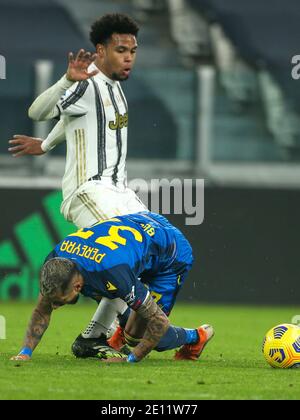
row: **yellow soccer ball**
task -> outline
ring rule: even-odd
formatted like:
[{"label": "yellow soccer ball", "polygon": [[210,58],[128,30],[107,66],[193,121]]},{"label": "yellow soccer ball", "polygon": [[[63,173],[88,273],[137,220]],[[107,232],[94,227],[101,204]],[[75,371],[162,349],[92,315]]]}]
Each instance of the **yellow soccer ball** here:
[{"label": "yellow soccer ball", "polygon": [[263,353],[268,363],[275,368],[300,368],[300,327],[292,324],[281,324],[268,331],[263,342]]}]

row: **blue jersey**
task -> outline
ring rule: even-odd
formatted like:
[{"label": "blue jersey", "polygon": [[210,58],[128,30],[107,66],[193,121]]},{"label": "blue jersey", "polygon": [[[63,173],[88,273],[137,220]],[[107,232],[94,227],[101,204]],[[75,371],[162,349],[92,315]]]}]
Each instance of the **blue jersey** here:
[{"label": "blue jersey", "polygon": [[166,290],[171,287],[168,280],[170,275],[175,276],[176,282],[186,271],[192,265],[193,259],[191,246],[181,232],[173,226],[162,216],[147,212],[122,216],[102,222],[90,228],[81,229],[77,232],[68,236],[56,246],[54,250],[47,258],[59,257],[71,259],[77,266],[84,279],[84,286],[81,292],[84,296],[90,297],[98,301],[103,297],[112,298],[122,298],[131,308],[136,309],[141,305],[147,296],[152,283],[159,282],[159,287]]}]

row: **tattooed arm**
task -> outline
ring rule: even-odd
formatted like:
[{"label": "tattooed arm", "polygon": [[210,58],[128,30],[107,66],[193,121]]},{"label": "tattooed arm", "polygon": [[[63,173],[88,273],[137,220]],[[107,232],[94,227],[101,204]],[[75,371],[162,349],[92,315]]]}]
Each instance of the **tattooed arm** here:
[{"label": "tattooed arm", "polygon": [[49,303],[49,301],[40,295],[37,305],[32,314],[31,319],[29,323],[24,342],[24,347],[29,347],[32,351],[36,348],[40,341],[44,333],[47,329],[49,325],[52,311],[52,307]]},{"label": "tattooed arm", "polygon": [[153,299],[151,295],[149,294],[145,301],[139,308],[136,312],[141,319],[145,320],[147,324],[145,332],[143,337],[139,343],[132,352],[138,361],[142,359],[156,347],[161,338],[166,332],[170,326],[170,322],[165,314],[156,303]]},{"label": "tattooed arm", "polygon": [[37,305],[32,314],[31,319],[29,323],[23,345],[23,350],[26,349],[25,353],[21,351],[20,354],[12,358],[12,360],[29,360],[31,357],[30,351],[32,353],[42,339],[43,335],[47,329],[49,325],[52,311],[52,308],[48,300],[40,295],[38,301]]}]

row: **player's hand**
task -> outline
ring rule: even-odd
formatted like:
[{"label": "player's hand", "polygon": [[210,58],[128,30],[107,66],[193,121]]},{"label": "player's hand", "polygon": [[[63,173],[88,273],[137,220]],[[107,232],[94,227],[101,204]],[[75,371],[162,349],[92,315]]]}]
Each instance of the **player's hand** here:
[{"label": "player's hand", "polygon": [[10,358],[11,361],[30,361],[31,359],[32,358],[28,355],[20,355],[22,354],[15,356]]},{"label": "player's hand", "polygon": [[9,140],[9,144],[13,146],[8,149],[8,151],[12,153],[13,157],[19,157],[27,155],[32,155],[36,156],[45,154],[41,147],[42,139],[38,138],[31,137],[23,135],[15,135],[13,139]]},{"label": "player's hand", "polygon": [[86,80],[92,77],[98,73],[98,69],[88,73],[88,68],[92,62],[97,58],[97,54],[93,54],[93,56],[90,52],[86,52],[84,49],[80,49],[75,58],[74,57],[73,53],[69,53],[69,60],[68,67],[66,75],[67,79],[74,82]]}]

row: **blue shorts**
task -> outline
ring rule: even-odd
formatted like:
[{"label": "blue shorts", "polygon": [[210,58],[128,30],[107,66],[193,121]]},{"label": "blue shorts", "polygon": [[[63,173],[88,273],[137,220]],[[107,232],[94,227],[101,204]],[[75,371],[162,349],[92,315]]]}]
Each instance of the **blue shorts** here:
[{"label": "blue shorts", "polygon": [[177,295],[183,285],[185,281],[191,266],[186,265],[180,274],[176,272],[168,272],[159,274],[154,277],[149,277],[144,274],[141,278],[142,283],[147,287],[148,287],[151,294],[158,305],[168,317],[174,305],[176,300]]},{"label": "blue shorts", "polygon": [[177,260],[174,261],[169,269],[163,272],[152,275],[148,273],[143,273],[141,277],[141,281],[149,290],[156,302],[168,317],[175,303],[177,295],[183,285],[192,266],[194,261],[192,253],[192,249],[189,243],[179,230],[176,236],[177,249],[178,247],[177,256]]}]

